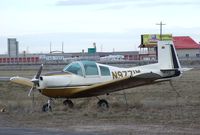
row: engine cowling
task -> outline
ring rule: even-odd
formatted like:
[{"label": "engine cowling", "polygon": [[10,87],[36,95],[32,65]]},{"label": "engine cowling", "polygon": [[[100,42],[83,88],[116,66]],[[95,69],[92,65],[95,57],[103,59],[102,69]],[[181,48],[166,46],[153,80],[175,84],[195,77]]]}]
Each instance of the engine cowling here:
[{"label": "engine cowling", "polygon": [[41,76],[39,79],[39,84],[38,89],[52,88],[55,87],[65,87],[69,85],[71,81],[70,77],[68,76]]}]

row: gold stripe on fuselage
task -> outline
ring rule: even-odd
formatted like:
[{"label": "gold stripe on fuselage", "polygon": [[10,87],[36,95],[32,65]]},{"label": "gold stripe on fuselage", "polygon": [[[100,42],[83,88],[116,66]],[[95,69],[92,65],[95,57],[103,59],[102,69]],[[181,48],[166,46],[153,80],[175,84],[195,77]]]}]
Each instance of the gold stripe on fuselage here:
[{"label": "gold stripe on fuselage", "polygon": [[72,98],[74,94],[78,92],[85,87],[88,87],[86,86],[82,86],[78,87],[67,87],[63,88],[65,87],[61,88],[48,88],[41,90],[41,93],[46,96],[54,98]]}]

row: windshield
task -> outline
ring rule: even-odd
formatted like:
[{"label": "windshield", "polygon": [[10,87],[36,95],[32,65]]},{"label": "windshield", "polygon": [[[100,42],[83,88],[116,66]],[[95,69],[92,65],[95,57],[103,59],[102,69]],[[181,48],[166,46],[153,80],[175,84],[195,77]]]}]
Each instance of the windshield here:
[{"label": "windshield", "polygon": [[77,62],[74,62],[67,66],[63,69],[64,72],[68,72],[78,75],[83,76],[87,75],[85,76],[95,75],[99,75],[98,67],[97,66],[95,62],[91,61],[81,61]]},{"label": "windshield", "polygon": [[77,75],[83,76],[82,68],[81,67],[79,63],[73,63],[69,65],[70,66],[65,67],[63,71],[65,72],[69,72]]}]

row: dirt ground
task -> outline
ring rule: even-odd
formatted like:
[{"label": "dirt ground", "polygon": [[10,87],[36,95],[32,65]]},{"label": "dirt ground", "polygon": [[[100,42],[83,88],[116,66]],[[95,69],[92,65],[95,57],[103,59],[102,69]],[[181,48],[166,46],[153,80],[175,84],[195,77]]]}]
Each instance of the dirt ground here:
[{"label": "dirt ground", "polygon": [[[75,105],[73,109],[67,109],[62,104],[63,99],[58,99],[53,102],[53,112],[43,113],[41,110],[42,105],[47,102],[48,98],[35,91],[34,94],[34,103],[31,97],[27,96],[30,88],[21,86],[8,82],[0,82],[0,109],[4,108],[6,112],[0,112],[0,127],[47,128],[68,131],[92,134],[117,134],[121,135],[144,134],[150,135],[161,134],[165,134],[169,135],[173,134],[177,135],[186,134],[194,134],[192,135],[200,134],[200,69],[194,69],[183,74],[185,75],[172,81],[175,88],[181,95],[177,96],[176,92],[172,89],[168,82],[164,82],[157,84],[151,85],[125,90],[127,101],[127,105],[123,93],[123,91],[110,94],[109,96],[101,96],[101,98],[106,98],[110,105],[109,110],[105,111],[97,108],[97,104],[98,100],[95,98],[73,99],[74,105]],[[9,76],[18,75],[31,76],[36,71],[23,71],[19,72],[9,71],[0,71],[0,76]]]}]

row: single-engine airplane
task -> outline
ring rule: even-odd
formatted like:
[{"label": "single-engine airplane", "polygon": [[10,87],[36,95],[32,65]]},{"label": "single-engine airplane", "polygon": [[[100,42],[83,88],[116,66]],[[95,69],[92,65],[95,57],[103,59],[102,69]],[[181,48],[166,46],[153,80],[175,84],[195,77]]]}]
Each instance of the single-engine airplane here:
[{"label": "single-engine airplane", "polygon": [[[30,90],[28,95],[30,96],[32,91],[36,89],[42,94],[50,98],[47,103],[43,105],[42,110],[47,111],[51,110],[51,98],[62,98],[66,99],[63,103],[69,107],[73,107],[73,102],[69,99],[76,98],[80,98],[89,97],[102,95],[117,91],[122,90],[129,88],[136,87],[144,85],[152,84],[164,81],[169,81],[173,78],[180,76],[182,74],[182,70],[178,59],[174,45],[172,41],[158,41],[158,63],[151,64],[142,66],[127,68],[121,68],[98,63],[91,61],[79,61],[73,62],[65,67],[61,72],[48,73],[44,75],[40,75],[44,66],[42,65],[33,79],[31,79],[20,77],[11,77],[10,81],[23,85],[32,87]],[[97,105],[100,107],[104,107],[108,108],[109,106],[108,102],[104,99],[99,99]]]}]

